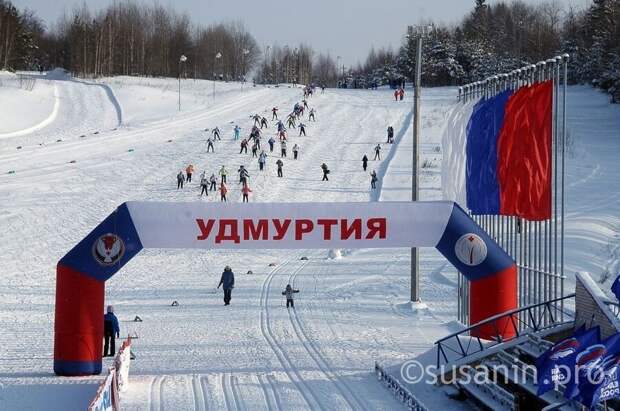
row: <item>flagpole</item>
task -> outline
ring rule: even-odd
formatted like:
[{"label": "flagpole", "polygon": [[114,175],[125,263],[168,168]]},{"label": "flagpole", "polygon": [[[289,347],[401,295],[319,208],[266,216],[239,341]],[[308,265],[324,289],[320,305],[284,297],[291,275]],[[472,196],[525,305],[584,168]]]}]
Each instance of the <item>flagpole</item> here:
[{"label": "flagpole", "polygon": [[[565,209],[564,193],[565,183],[565,154],[566,132],[566,111],[567,89],[567,77],[569,54],[565,54],[562,56],[563,62],[563,95],[562,120],[563,124],[562,129],[562,142],[561,151],[562,155],[561,164],[561,234],[560,250],[561,254],[560,260],[561,286],[561,295],[564,296],[564,231],[565,223],[564,225]],[[563,301],[561,304],[562,315],[563,317]]]}]

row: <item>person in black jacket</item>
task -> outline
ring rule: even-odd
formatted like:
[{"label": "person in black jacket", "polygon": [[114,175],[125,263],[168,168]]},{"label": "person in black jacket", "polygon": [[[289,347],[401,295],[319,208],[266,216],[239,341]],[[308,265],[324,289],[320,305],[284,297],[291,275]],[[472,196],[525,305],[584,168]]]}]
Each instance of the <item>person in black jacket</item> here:
[{"label": "person in black jacket", "polygon": [[367,155],[365,154],[362,159],[362,164],[364,172],[365,171],[367,170],[368,160],[369,162]]},{"label": "person in black jacket", "polygon": [[392,144],[394,141],[394,130],[392,126],[389,126],[387,129],[387,142],[388,144]]},{"label": "person in black jacket", "polygon": [[113,306],[109,305],[104,316],[104,351],[103,356],[115,356],[115,336],[117,339],[120,335],[120,329],[118,320],[114,313]]},{"label": "person in black jacket", "polygon": [[328,181],[328,175],[330,172],[327,165],[324,162],[321,166],[323,172],[323,176],[322,181]]},{"label": "person in black jacket", "polygon": [[224,301],[225,305],[230,305],[232,289],[234,288],[235,281],[233,272],[230,266],[226,266],[222,274],[220,282],[217,288],[219,289],[220,286],[223,286],[224,294]]},{"label": "person in black jacket", "polygon": [[294,308],[294,299],[293,297],[295,293],[299,293],[299,290],[293,289],[291,285],[289,284],[288,283],[285,289],[282,293],[283,296],[286,296],[286,305],[287,309],[290,307]]},{"label": "person in black jacket", "polygon": [[376,189],[376,183],[378,180],[377,175],[375,170],[373,170],[373,172],[371,174],[371,189]]}]

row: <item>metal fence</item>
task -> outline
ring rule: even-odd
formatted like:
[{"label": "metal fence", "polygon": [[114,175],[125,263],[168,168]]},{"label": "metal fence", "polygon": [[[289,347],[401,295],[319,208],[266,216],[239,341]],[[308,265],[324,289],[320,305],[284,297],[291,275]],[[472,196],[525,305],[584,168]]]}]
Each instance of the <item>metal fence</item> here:
[{"label": "metal fence", "polygon": [[[508,89],[517,90],[521,87],[548,80],[553,82],[552,160],[552,213],[550,219],[542,221],[529,221],[518,217],[491,215],[476,215],[472,217],[491,237],[515,259],[518,267],[518,297],[519,307],[528,306],[559,298],[564,296],[564,213],[566,130],[566,109],[567,65],[569,56],[565,54],[534,65],[526,66],[508,73],[496,75],[479,82],[469,84],[459,88],[459,102],[463,103],[481,98],[488,98]],[[469,324],[469,281],[459,273],[458,278],[458,319],[464,324]],[[531,326],[529,318],[521,318],[522,327]],[[563,319],[564,307],[560,306],[556,314]]]},{"label": "metal fence", "polygon": [[0,87],[10,87],[22,89],[28,91],[32,91],[35,87],[37,78],[34,76],[26,74],[19,73],[14,76],[3,78],[5,79],[0,79]]}]

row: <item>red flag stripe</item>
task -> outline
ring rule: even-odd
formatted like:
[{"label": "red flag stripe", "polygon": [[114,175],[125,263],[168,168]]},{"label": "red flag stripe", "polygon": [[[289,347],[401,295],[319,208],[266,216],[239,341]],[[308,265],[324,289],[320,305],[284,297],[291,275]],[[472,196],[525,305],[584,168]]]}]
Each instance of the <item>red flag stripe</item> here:
[{"label": "red flag stripe", "polygon": [[530,86],[523,87],[510,97],[506,107],[504,122],[498,140],[498,159],[497,170],[500,189],[500,214],[518,216],[525,219],[539,221],[551,218],[551,191],[552,163],[551,158],[552,136],[552,105],[553,87],[552,80]]}]

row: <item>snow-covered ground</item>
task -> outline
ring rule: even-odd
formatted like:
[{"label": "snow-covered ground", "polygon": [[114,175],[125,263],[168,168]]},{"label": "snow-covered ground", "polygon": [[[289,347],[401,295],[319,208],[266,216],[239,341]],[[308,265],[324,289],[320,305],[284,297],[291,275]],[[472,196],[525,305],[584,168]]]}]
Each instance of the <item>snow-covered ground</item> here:
[{"label": "snow-covered ground", "polygon": [[[317,111],[317,123],[308,123],[308,137],[292,137],[289,146],[300,145],[300,159],[285,159],[284,178],[276,178],[274,155],[263,173],[250,155],[239,154],[237,143],[232,141],[232,124],[239,124],[246,136],[251,126],[250,115],[257,112],[270,118],[270,107],[279,106],[283,116],[302,95],[298,87],[266,88],[217,83],[215,98],[211,81],[182,80],[182,112],[178,112],[177,80],[120,77],[91,82],[63,78],[37,81],[34,91],[53,103],[54,89],[61,100],[55,119],[39,130],[0,139],[0,242],[3,246],[0,294],[0,409],[83,409],[100,378],[56,378],[52,372],[55,262],[119,204],[128,200],[216,201],[214,194],[200,200],[198,182],[176,191],[175,174],[190,163],[212,174],[224,163],[232,173],[243,163],[250,170],[251,201],[363,201],[411,199],[411,92],[402,103],[393,101],[390,91],[327,90],[308,101]],[[428,310],[413,312],[409,305],[409,249],[346,251],[342,259],[329,259],[326,251],[144,251],[106,284],[106,303],[115,304],[123,334],[136,331],[130,390],[122,396],[124,410],[158,409],[398,409],[402,407],[376,380],[372,372],[375,359],[405,360],[428,349],[435,340],[456,328],[456,274],[434,250],[422,250],[421,265],[425,275],[421,291]],[[571,88],[569,116],[572,143],[567,176],[567,265],[571,271],[588,268],[596,275],[605,269],[618,270],[620,172],[615,159],[620,150],[620,108],[607,105],[604,96],[589,88]],[[422,199],[440,198],[441,134],[443,122],[455,96],[455,88],[424,89],[422,117]],[[13,133],[41,123],[28,117],[28,94],[0,86],[0,104],[14,111]],[[224,307],[216,287],[223,267],[228,264],[234,269],[237,282],[231,307]],[[383,160],[368,163],[381,176],[380,193],[370,191],[370,176],[362,171],[361,158],[381,142]],[[301,290],[294,312],[284,309],[281,292],[288,282]],[[224,132],[213,153],[205,153],[205,129],[219,126]],[[385,130],[390,123],[395,128],[397,145],[385,145]],[[320,164],[324,162],[331,168],[330,182],[321,182]],[[231,183],[230,201],[240,201],[239,186]],[[130,321],[139,314],[142,324]]]}]

